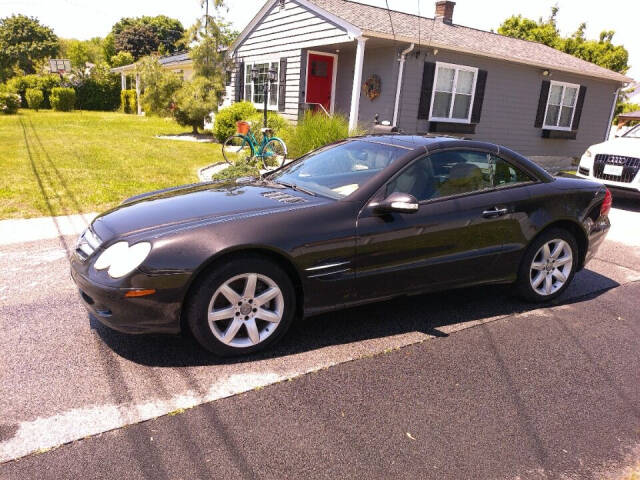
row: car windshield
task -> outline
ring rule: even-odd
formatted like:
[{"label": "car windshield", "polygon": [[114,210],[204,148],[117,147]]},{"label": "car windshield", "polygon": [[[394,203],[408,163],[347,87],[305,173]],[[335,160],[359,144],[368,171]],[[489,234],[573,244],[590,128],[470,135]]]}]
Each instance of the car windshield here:
[{"label": "car windshield", "polygon": [[371,178],[395,160],[407,153],[407,148],[361,140],[353,140],[325,147],[310,153],[298,161],[266,177],[266,179],[333,198],[338,199],[348,196],[357,190]]},{"label": "car windshield", "polygon": [[623,136],[623,137],[628,138],[640,138],[640,124],[639,124],[627,131]]}]

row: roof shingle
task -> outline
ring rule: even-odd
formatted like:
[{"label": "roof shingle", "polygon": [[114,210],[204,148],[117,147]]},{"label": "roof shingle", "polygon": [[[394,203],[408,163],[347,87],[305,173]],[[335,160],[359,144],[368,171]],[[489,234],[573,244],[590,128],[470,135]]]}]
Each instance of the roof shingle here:
[{"label": "roof shingle", "polygon": [[362,30],[366,36],[394,36],[400,40],[410,41],[418,44],[455,50],[537,66],[622,82],[628,82],[633,80],[623,75],[536,42],[518,39],[455,24],[451,25],[438,20],[367,5],[348,0],[307,0],[332,14],[343,19]]}]

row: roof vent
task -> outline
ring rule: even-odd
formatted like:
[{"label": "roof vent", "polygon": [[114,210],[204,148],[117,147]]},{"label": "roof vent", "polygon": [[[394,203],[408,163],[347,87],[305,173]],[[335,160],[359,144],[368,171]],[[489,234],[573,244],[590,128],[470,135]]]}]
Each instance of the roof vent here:
[{"label": "roof vent", "polygon": [[307,201],[302,198],[294,196],[284,192],[273,191],[263,192],[262,194],[264,197],[272,199],[280,202],[289,204],[298,203],[303,203]]},{"label": "roof vent", "polygon": [[455,3],[455,2],[447,0],[436,1],[435,19],[440,20],[444,23],[448,24],[452,24],[452,19]]}]

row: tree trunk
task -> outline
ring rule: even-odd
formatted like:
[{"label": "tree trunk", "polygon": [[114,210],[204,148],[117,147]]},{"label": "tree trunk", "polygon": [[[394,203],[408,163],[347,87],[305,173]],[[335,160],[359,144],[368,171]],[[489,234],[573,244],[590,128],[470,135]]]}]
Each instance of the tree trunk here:
[{"label": "tree trunk", "polygon": [[192,131],[193,134],[196,135],[198,134],[198,126],[196,125],[192,125],[193,130]]}]

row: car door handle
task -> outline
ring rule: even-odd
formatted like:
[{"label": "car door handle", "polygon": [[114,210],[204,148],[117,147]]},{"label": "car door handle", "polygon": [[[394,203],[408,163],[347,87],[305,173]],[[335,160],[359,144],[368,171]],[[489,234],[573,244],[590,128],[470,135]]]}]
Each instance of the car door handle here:
[{"label": "car door handle", "polygon": [[492,209],[483,211],[482,213],[483,217],[488,218],[493,218],[502,216],[508,213],[508,208],[504,207],[495,207]]}]

